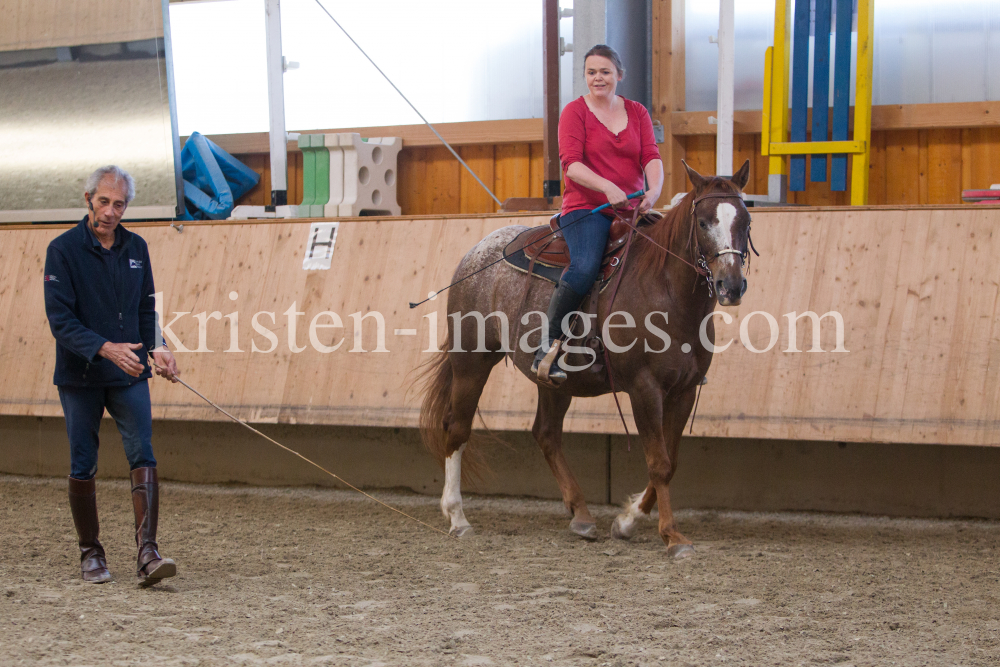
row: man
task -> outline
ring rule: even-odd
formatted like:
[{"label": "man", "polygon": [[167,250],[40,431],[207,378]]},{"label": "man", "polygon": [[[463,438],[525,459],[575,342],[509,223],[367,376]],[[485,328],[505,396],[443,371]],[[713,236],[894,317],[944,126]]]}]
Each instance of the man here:
[{"label": "man", "polygon": [[45,307],[51,331],[56,340],[55,380],[65,416],[70,446],[69,500],[81,552],[81,569],[83,580],[100,584],[111,579],[99,534],[94,476],[97,470],[99,424],[106,408],[115,420],[129,461],[137,545],[137,575],[140,585],[148,586],[177,573],[174,561],[162,558],[157,551],[158,479],[151,443],[152,422],[148,380],[152,375],[146,352],[151,350],[158,374],[175,382],[179,371],[171,352],[158,343],[153,279],[147,246],[142,238],[120,226],[120,221],[135,191],[133,178],[117,166],[106,166],[95,171],[86,181],[84,197],[90,212],[77,226],[54,239],[48,247],[44,275]]}]

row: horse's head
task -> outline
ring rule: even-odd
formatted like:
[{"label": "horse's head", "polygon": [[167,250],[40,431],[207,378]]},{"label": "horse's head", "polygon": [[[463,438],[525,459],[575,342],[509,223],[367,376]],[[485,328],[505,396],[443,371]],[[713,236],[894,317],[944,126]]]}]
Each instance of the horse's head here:
[{"label": "horse's head", "polygon": [[743,272],[745,262],[748,257],[750,216],[740,195],[749,178],[749,159],[731,179],[703,176],[684,163],[686,169],[693,186],[693,196],[691,212],[693,218],[696,260],[706,266],[710,272],[709,279],[721,305],[728,306],[739,305],[748,285]]}]

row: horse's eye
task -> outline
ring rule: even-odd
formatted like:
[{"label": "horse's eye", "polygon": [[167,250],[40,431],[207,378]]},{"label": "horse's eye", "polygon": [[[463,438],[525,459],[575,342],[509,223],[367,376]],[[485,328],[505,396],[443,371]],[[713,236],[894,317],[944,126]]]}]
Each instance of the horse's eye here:
[{"label": "horse's eye", "polygon": [[707,225],[705,221],[701,220],[700,222],[699,220],[699,226],[703,229],[707,229]]}]

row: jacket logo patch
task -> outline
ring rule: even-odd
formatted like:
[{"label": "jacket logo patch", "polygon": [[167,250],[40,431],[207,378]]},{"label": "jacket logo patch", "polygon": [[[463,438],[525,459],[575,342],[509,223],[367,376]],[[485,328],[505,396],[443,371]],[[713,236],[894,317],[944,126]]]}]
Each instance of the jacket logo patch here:
[{"label": "jacket logo patch", "polygon": [[59,282],[56,275],[44,275],[44,281],[47,282]]},{"label": "jacket logo patch", "polygon": [[129,262],[130,268],[137,269],[141,269],[142,267],[142,260],[130,259]]}]

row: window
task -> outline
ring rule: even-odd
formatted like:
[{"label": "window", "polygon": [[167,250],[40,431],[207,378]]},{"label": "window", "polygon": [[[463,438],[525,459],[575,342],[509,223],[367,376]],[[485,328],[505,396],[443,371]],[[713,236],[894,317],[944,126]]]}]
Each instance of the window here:
[{"label": "window", "polygon": [[[542,117],[542,57],[541,4],[536,0],[506,0],[502,3],[479,0],[437,0],[417,3],[410,0],[377,0],[361,3],[322,0],[324,5],[430,122],[447,122]],[[264,0],[227,0],[218,2],[178,3],[170,6],[180,135],[267,131],[268,127]],[[282,0],[282,49],[287,60],[300,63],[284,75],[286,125],[289,131],[421,123],[418,117],[313,0]]]}]

